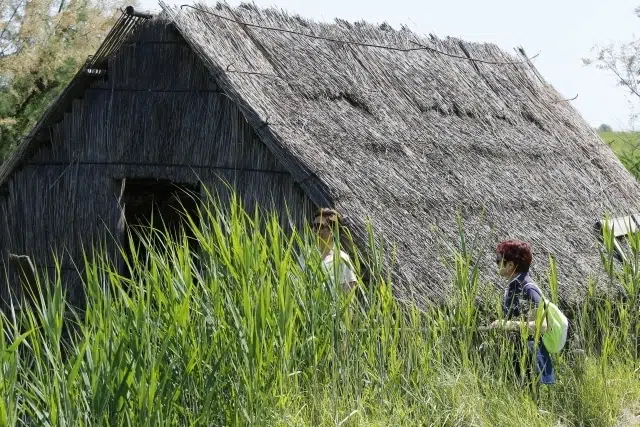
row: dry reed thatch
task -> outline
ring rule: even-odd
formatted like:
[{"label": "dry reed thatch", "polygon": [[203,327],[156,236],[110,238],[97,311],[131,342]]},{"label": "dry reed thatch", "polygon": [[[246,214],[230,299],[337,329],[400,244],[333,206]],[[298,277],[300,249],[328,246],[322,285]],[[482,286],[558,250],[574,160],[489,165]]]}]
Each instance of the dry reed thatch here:
[{"label": "dry reed thatch", "polygon": [[[359,239],[363,239],[363,222],[368,218],[384,237],[397,244],[399,295],[416,299],[445,297],[449,278],[439,259],[447,253],[441,241],[457,241],[456,212],[461,212],[469,236],[487,247],[486,271],[492,270],[492,246],[502,238],[520,238],[530,241],[535,249],[537,273],[543,272],[548,253],[558,258],[564,297],[578,297],[588,275],[599,272],[599,258],[594,224],[607,212],[620,216],[635,210],[639,186],[610,150],[567,102],[541,78],[529,61],[505,53],[494,45],[470,43],[452,38],[421,37],[408,30],[337,20],[334,24],[317,23],[276,10],[243,5],[235,9],[220,3],[214,7],[178,8],[162,5],[166,14],[215,76],[220,87],[237,103],[262,140],[274,152],[317,205],[329,201],[349,217]],[[392,46],[397,49],[385,49],[366,45]]]},{"label": "dry reed thatch", "polygon": [[[456,218],[460,212],[470,241],[486,251],[482,264],[488,278],[494,267],[492,249],[499,239],[521,238],[532,242],[536,257],[535,272],[543,273],[548,253],[557,256],[564,298],[578,298],[588,275],[600,273],[595,224],[607,212],[617,216],[635,211],[638,184],[573,108],[543,80],[525,57],[508,55],[495,46],[419,36],[408,30],[362,23],[316,23],[272,9],[219,4],[215,7],[177,8],[163,5],[163,17],[154,19],[155,41],[147,46],[136,42],[142,35],[120,29],[131,41],[110,58],[109,80],[104,83],[73,79],[85,94],[61,120],[49,118],[51,112],[67,110],[73,102],[63,96],[55,103],[10,162],[0,168],[0,184],[10,186],[2,238],[20,251],[37,246],[45,251],[59,240],[78,251],[81,247],[73,240],[90,234],[100,220],[112,231],[118,222],[119,208],[113,201],[113,178],[152,176],[182,182],[193,180],[193,165],[209,187],[221,175],[228,176],[258,204],[268,188],[270,201],[282,187],[276,207],[298,204],[296,222],[309,215],[310,203],[298,190],[298,185],[316,206],[333,205],[342,211],[359,244],[366,246],[365,223],[369,220],[382,238],[396,247],[398,261],[393,270],[397,295],[420,302],[448,296],[450,275],[441,262],[458,240]],[[12,213],[16,205],[23,211],[48,187],[41,211],[24,217]],[[170,22],[184,39],[157,39]],[[38,153],[38,141],[43,129],[50,132],[51,147]],[[55,230],[42,244],[35,242],[48,229]],[[50,227],[40,223],[56,216],[62,219]],[[7,230],[27,230],[24,236]],[[16,175],[19,166],[30,172]],[[72,205],[73,215],[62,215]]]}]

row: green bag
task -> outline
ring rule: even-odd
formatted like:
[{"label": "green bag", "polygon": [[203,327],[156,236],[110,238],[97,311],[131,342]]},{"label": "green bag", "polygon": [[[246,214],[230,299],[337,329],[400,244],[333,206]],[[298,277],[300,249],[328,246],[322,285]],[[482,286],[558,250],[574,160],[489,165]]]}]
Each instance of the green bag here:
[{"label": "green bag", "polygon": [[[568,320],[556,304],[545,298],[537,286],[529,286],[539,294],[542,301],[545,313],[547,327],[542,336],[542,340],[546,349],[550,353],[557,353],[561,351],[566,344],[568,328]],[[528,286],[531,284],[527,284],[523,289]]]}]

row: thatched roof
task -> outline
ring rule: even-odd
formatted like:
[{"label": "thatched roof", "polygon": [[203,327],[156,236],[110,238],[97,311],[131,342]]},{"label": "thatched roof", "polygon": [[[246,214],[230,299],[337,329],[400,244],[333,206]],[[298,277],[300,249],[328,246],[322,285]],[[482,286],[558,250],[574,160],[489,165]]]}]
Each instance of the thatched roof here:
[{"label": "thatched roof", "polygon": [[[406,29],[396,30],[384,25],[338,21],[333,24],[316,23],[272,9],[259,9],[249,4],[235,8],[220,4],[213,8],[202,5],[180,9],[163,5],[163,19],[169,19],[200,57],[226,95],[239,106],[252,127],[317,205],[334,205],[344,213],[358,240],[365,241],[365,221],[370,220],[382,238],[397,245],[398,263],[394,270],[397,295],[417,299],[446,297],[450,276],[441,261],[447,254],[446,244],[457,244],[457,212],[461,212],[469,239],[491,250],[498,240],[514,237],[532,241],[536,254],[536,272],[543,272],[549,252],[558,258],[564,297],[577,296],[588,275],[600,270],[594,226],[606,211],[618,216],[634,211],[638,184],[576,111],[540,77],[526,57],[506,54],[494,45],[470,43],[451,38],[421,37]],[[0,171],[0,183],[4,183],[35,140],[38,131],[47,127],[46,115],[16,155]],[[484,259],[487,273],[495,269],[491,252]],[[49,111],[59,110],[67,101],[60,99]]]},{"label": "thatched roof", "polygon": [[[163,5],[164,11],[215,76],[219,85],[239,106],[270,149],[279,156],[316,204],[333,203],[350,218],[357,233],[368,217],[385,238],[397,244],[399,265],[397,281],[399,295],[416,298],[446,296],[449,276],[440,260],[447,255],[442,241],[454,245],[457,239],[456,210],[461,211],[469,237],[485,243],[491,252],[497,240],[510,237],[526,239],[535,246],[537,271],[542,273],[549,252],[558,258],[564,296],[576,295],[590,273],[599,271],[599,257],[594,226],[604,213],[625,214],[633,210],[639,185],[572,106],[544,81],[525,58],[507,54],[494,45],[471,43],[452,38],[422,37],[408,30],[338,20],[332,24],[317,23],[276,10],[246,5],[235,8],[220,3],[216,7],[174,8]],[[486,271],[494,270],[493,253],[488,253]],[[401,49],[385,49],[368,45],[382,45]]]}]

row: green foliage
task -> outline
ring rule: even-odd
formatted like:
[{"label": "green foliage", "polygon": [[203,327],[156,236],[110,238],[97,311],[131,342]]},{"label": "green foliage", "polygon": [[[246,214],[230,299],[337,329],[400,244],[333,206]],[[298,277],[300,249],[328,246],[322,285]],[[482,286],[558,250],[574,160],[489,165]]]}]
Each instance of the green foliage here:
[{"label": "green foliage", "polygon": [[29,131],[46,108],[67,84],[89,55],[93,54],[114,21],[121,0],[106,1],[82,0],[78,1],[56,0],[15,0],[1,3],[2,17],[0,27],[0,160],[4,159]]},{"label": "green foliage", "polygon": [[636,132],[601,132],[600,135],[603,141],[610,145],[614,152],[623,164],[637,179],[640,178],[640,133]]},{"label": "green foliage", "polygon": [[[369,269],[373,282],[346,293],[329,285],[312,246],[314,237],[308,229],[286,235],[280,228],[278,217],[246,213],[235,200],[226,212],[211,203],[202,209],[198,219],[189,218],[196,239],[172,239],[153,229],[142,235],[144,256],[127,259],[132,278],[122,277],[102,255],[87,259],[85,281],[88,302],[83,312],[66,305],[60,281],[40,279],[35,304],[0,316],[4,334],[0,334],[0,425],[417,425],[613,425],[623,408],[640,398],[637,349],[638,325],[636,276],[637,264],[610,267],[613,281],[624,297],[617,299],[598,294],[595,285],[574,315],[573,336],[568,349],[555,358],[559,384],[533,393],[512,374],[513,340],[498,332],[481,331],[478,327],[499,316],[499,293],[479,282],[475,260],[480,257],[466,244],[460,223],[460,249],[451,254],[451,267],[456,271],[451,302],[422,308],[400,305],[393,297],[390,284],[379,267],[384,254],[355,254],[356,265]],[[549,287],[557,293],[556,273],[551,271]],[[297,258],[306,253],[304,270]],[[478,302],[479,293],[489,298],[485,303]],[[604,244],[603,260],[610,259]]]}]

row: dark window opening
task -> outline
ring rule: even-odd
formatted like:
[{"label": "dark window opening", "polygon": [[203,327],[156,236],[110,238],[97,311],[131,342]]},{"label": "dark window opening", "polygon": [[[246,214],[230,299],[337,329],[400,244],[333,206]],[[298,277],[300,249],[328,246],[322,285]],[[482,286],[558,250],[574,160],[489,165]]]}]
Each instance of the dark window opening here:
[{"label": "dark window opening", "polygon": [[[176,183],[168,180],[148,179],[123,179],[121,183],[120,196],[120,205],[122,210],[119,230],[122,237],[121,241],[127,258],[132,262],[146,263],[147,254],[142,239],[149,235],[151,227],[161,233],[155,233],[155,238],[165,234],[175,241],[185,234],[189,240],[189,247],[194,254],[197,250],[197,241],[187,219],[187,214],[197,224],[199,185],[195,184]],[[130,277],[130,272],[123,261],[121,271],[126,277]],[[158,244],[164,244],[160,241],[154,242]],[[136,257],[132,249],[137,253]]]}]

